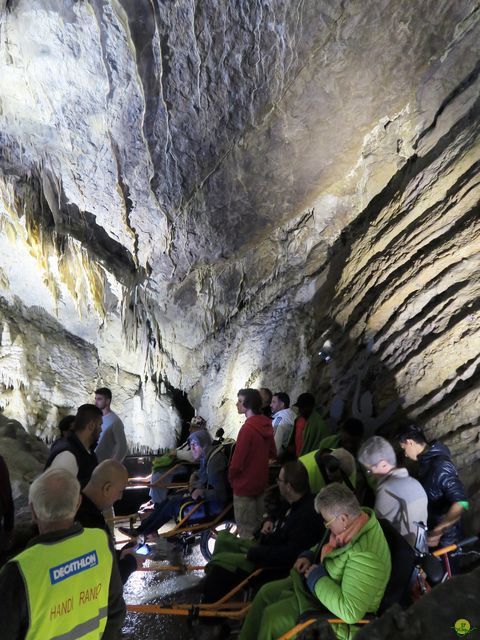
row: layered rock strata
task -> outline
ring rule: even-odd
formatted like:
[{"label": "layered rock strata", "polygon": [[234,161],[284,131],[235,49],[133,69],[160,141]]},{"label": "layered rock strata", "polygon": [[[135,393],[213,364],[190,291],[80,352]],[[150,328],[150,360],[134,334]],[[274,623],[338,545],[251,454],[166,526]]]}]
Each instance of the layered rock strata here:
[{"label": "layered rock strata", "polygon": [[[478,124],[480,13],[477,1],[427,1],[421,3],[313,1],[232,3],[191,2],[17,0],[6,3],[0,19],[0,191],[2,315],[2,406],[35,433],[50,435],[59,416],[90,398],[97,383],[111,386],[132,446],[159,447],[171,443],[179,422],[164,385],[186,390],[194,407],[214,426],[235,433],[239,425],[233,402],[238,387],[266,385],[295,394],[310,387],[334,420],[351,413],[363,417],[371,430],[414,419],[450,445],[472,495],[479,489],[474,469],[478,456],[479,281]],[[329,339],[328,363],[317,354]]]}]

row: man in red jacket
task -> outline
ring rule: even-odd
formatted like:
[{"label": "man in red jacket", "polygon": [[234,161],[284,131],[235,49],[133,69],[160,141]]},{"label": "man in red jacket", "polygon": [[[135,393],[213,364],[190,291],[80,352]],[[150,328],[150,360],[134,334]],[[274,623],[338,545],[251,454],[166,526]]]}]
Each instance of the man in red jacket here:
[{"label": "man in red jacket", "polygon": [[238,414],[244,414],[247,419],[239,432],[229,471],[229,479],[233,492],[233,498],[235,518],[238,528],[239,536],[243,538],[252,539],[255,532],[260,526],[264,509],[264,492],[268,482],[268,460],[277,456],[271,419],[262,414],[262,399],[257,389],[242,389],[238,392],[237,408]]}]

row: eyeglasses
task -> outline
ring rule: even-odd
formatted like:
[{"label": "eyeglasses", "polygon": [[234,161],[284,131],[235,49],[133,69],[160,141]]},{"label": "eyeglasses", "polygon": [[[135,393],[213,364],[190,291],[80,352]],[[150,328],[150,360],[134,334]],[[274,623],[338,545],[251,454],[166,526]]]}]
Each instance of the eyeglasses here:
[{"label": "eyeglasses", "polygon": [[378,467],[383,460],[381,460],[371,465],[365,465],[365,469],[367,474],[370,475],[373,473],[375,468]]},{"label": "eyeglasses", "polygon": [[327,528],[338,518],[340,514],[336,514],[332,519],[328,521],[324,521],[323,523],[325,528]]}]

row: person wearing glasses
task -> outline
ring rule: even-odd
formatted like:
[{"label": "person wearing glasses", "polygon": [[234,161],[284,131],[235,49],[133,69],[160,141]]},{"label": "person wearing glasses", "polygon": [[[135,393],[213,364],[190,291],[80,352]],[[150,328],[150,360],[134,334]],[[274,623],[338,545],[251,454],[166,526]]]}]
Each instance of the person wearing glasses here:
[{"label": "person wearing glasses", "polygon": [[413,546],[417,538],[418,523],[427,523],[428,515],[428,499],[425,491],[420,483],[410,476],[407,469],[397,467],[397,458],[393,447],[385,438],[378,436],[374,436],[363,444],[358,453],[358,459],[365,469],[367,474],[372,475],[376,481],[374,510],[378,518],[383,518],[389,521],[398,532]]},{"label": "person wearing glasses", "polygon": [[426,492],[428,499],[428,526],[429,530],[428,543],[430,547],[444,547],[458,542],[462,538],[461,516],[469,507],[465,490],[455,466],[452,461],[449,449],[442,443],[438,441],[428,442],[422,429],[412,424],[400,434],[399,441],[406,457],[418,463],[418,478]]},{"label": "person wearing glasses", "polygon": [[322,519],[314,509],[314,497],[310,492],[307,470],[299,461],[291,461],[284,464],[280,470],[277,483],[282,502],[276,514],[266,514],[261,527],[253,540],[242,539],[228,532],[219,532],[212,558],[205,568],[206,578],[203,583],[204,602],[214,602],[246,578],[249,573],[260,567],[266,568],[261,577],[262,582],[287,576],[300,552],[309,546],[315,544],[323,535]]},{"label": "person wearing glasses", "polygon": [[333,627],[338,639],[345,640],[351,638],[356,629],[354,625],[368,613],[375,613],[381,603],[391,572],[391,557],[389,548],[381,527],[373,511],[367,508],[361,508],[353,492],[342,484],[332,483],[321,490],[315,499],[315,509],[323,518],[328,537],[314,548],[301,554],[288,578],[270,583],[261,588],[257,594],[248,613],[238,640],[272,640],[281,636],[295,625],[300,615],[308,611],[322,610],[345,621]]}]

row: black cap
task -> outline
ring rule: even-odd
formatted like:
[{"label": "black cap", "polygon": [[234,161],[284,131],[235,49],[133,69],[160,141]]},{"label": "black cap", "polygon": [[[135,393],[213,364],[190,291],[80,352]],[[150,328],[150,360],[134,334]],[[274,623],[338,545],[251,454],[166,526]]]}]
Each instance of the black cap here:
[{"label": "black cap", "polygon": [[310,393],[306,392],[308,393],[303,393],[298,396],[297,400],[293,406],[304,407],[314,407],[315,405],[315,400],[314,396]]}]

